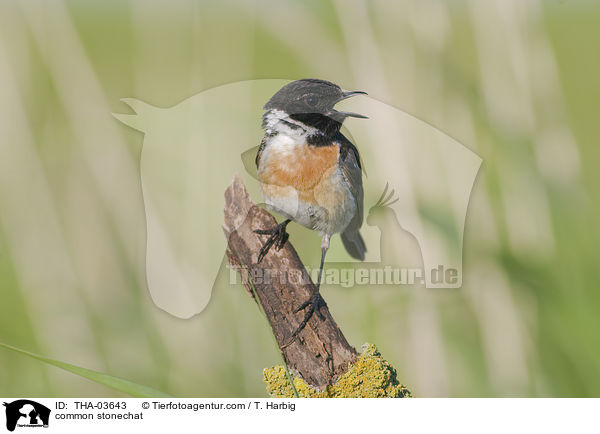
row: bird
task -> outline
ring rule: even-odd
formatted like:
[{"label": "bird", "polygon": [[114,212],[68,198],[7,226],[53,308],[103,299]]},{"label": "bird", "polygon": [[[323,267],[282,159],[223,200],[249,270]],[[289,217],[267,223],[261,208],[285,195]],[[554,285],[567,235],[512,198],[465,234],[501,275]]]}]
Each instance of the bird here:
[{"label": "bird", "polygon": [[347,117],[368,118],[360,114],[336,110],[334,106],[341,101],[357,95],[367,95],[365,91],[343,91],[338,85],[322,79],[308,78],[291,82],[285,85],[270,98],[264,106],[262,121],[264,135],[257,152],[255,160],[261,195],[267,208],[284,216],[285,220],[273,227],[254,230],[257,234],[269,236],[260,249],[257,262],[261,262],[273,245],[278,250],[284,246],[289,237],[286,227],[292,221],[321,234],[321,258],[315,293],[296,309],[297,313],[307,308],[303,320],[292,335],[292,340],[302,330],[315,312],[323,319],[320,309],[326,305],[319,292],[326,255],[332,235],[339,233],[346,251],[354,258],[364,261],[366,249],[360,230],[363,220],[363,193],[361,160],[357,147],[339,131]]}]

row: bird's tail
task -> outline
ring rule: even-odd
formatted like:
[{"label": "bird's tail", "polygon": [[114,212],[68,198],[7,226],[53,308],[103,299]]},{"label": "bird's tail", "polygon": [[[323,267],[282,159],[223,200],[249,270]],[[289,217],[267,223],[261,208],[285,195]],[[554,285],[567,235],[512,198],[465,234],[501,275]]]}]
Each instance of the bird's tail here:
[{"label": "bird's tail", "polygon": [[341,234],[341,238],[344,246],[347,251],[353,258],[358,259],[362,261],[365,259],[366,246],[362,237],[359,231],[349,231],[347,230]]}]

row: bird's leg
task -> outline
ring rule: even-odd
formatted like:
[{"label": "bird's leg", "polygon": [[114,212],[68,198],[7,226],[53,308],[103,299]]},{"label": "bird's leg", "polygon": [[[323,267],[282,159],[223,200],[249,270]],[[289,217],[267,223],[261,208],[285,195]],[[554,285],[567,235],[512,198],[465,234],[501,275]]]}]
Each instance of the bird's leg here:
[{"label": "bird's leg", "polygon": [[289,235],[286,230],[286,226],[291,222],[291,219],[287,219],[270,229],[258,230],[253,231],[258,234],[265,235],[271,235],[264,244],[259,252],[257,263],[260,263],[265,256],[273,245],[275,245],[276,249],[279,250],[281,249],[289,237]]},{"label": "bird's leg", "polygon": [[308,307],[303,320],[293,334],[290,341],[286,346],[289,345],[304,328],[314,313],[318,315],[321,320],[326,320],[320,310],[321,308],[327,305],[319,293],[326,253],[329,247],[329,235],[325,234],[323,237],[321,247],[321,256],[320,267],[318,275],[318,279],[316,285],[316,290],[312,296],[295,310],[296,313]]}]

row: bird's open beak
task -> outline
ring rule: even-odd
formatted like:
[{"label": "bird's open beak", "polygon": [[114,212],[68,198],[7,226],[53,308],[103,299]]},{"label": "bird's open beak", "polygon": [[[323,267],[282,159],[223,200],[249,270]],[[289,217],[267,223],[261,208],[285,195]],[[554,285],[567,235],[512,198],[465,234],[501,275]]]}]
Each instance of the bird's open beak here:
[{"label": "bird's open beak", "polygon": [[[336,114],[337,116],[350,117],[368,119],[368,117],[357,113],[349,112],[344,112],[331,109],[332,114]],[[362,94],[363,95],[367,95],[367,93],[363,91],[346,91],[342,93],[342,97],[336,102],[336,104],[340,102],[353,96]]]},{"label": "bird's open beak", "polygon": [[356,95],[362,94],[363,95],[368,95],[367,92],[361,91],[346,91],[342,93],[342,97],[338,100],[338,102],[340,101]]}]

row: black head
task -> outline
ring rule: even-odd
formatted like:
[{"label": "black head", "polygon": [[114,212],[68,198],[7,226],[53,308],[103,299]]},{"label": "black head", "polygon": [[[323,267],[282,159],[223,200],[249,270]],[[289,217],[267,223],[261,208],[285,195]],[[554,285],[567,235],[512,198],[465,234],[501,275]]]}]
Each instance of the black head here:
[{"label": "black head", "polygon": [[337,132],[346,117],[366,118],[366,116],[354,113],[338,111],[334,109],[335,104],[345,99],[358,94],[367,94],[362,91],[353,91],[345,92],[337,85],[328,81],[316,79],[302,79],[290,83],[281,88],[263,107],[267,110],[279,110],[286,113],[289,117],[319,130],[324,134],[328,135]]}]

